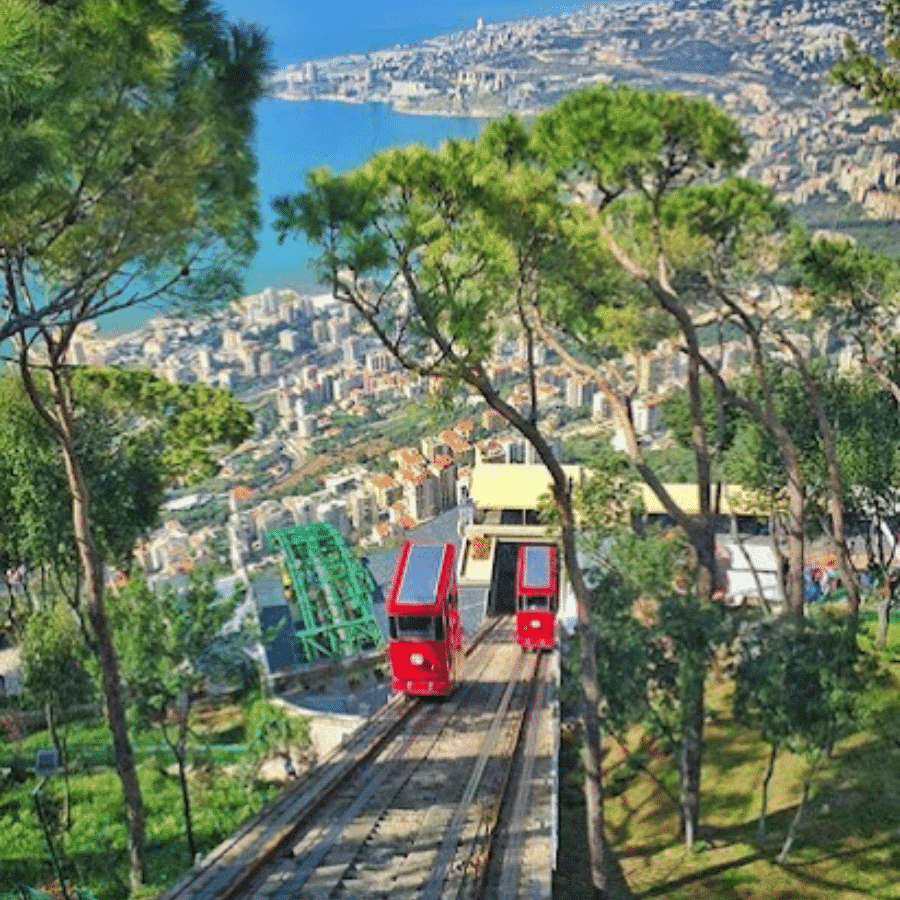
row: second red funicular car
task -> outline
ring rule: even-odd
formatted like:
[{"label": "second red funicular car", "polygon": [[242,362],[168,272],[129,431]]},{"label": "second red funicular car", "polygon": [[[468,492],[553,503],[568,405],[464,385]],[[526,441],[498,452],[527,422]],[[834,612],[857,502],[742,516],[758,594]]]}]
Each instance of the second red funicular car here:
[{"label": "second red funicular car", "polygon": [[458,591],[455,568],[456,549],[452,543],[407,543],[401,549],[388,600],[387,611],[390,641],[388,650],[392,673],[392,690],[417,695],[448,695],[458,681],[462,660],[462,633],[459,614]]},{"label": "second red funicular car", "polygon": [[516,577],[517,639],[520,646],[530,649],[552,649],[556,643],[556,626],[558,599],[557,546],[545,544],[521,544],[518,550]]}]

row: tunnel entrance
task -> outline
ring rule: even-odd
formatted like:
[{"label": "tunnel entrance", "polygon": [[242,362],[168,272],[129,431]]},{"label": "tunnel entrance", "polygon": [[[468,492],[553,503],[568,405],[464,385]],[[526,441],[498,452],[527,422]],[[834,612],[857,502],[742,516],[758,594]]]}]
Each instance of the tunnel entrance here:
[{"label": "tunnel entrance", "polygon": [[518,542],[498,542],[495,549],[488,614],[493,615],[515,614],[516,609],[515,586]]}]

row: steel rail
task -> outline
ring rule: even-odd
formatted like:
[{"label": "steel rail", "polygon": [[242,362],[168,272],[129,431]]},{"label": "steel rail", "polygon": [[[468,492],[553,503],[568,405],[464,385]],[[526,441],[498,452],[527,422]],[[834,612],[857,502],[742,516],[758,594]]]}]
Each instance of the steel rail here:
[{"label": "steel rail", "polygon": [[[379,754],[423,705],[421,700],[398,695],[381,708],[341,746],[337,748],[304,777],[301,783],[287,790],[208,854],[192,870],[159,896],[158,900],[236,900],[242,896],[265,865],[286,848],[302,827],[367,763]],[[467,657],[499,629],[504,619],[496,618],[483,623],[464,650]]]},{"label": "steel rail", "polygon": [[[388,750],[388,754],[377,774],[368,780],[362,790],[313,846],[303,851],[303,861],[272,895],[272,900],[288,900],[298,894],[318,867],[335,846],[345,830],[359,815],[379,792],[400,769],[408,751],[422,736],[425,724],[432,724],[435,719],[442,721],[431,736],[428,747],[422,753],[418,764],[409,767],[401,781],[391,790],[390,799],[396,797],[413,776],[417,767],[424,762],[453,717],[463,705],[466,695],[474,690],[474,685],[467,682],[461,685],[453,695],[453,699],[439,707],[426,707],[428,713],[421,716],[417,727],[411,728],[409,733],[396,747]],[[294,831],[296,836],[308,822],[298,822]],[[483,668],[487,668],[491,659],[485,658]],[[494,632],[492,627],[484,635]],[[345,869],[352,868],[352,860]],[[418,710],[423,704],[417,704]]]},{"label": "steel rail", "polygon": [[523,837],[523,823],[530,802],[541,710],[545,705],[547,693],[546,662],[542,660],[542,676],[536,680],[537,691],[534,686],[526,722],[524,751],[521,756],[521,767],[516,782],[516,791],[506,832],[506,842],[501,869],[501,876],[496,894],[500,898],[519,896],[522,867]]}]

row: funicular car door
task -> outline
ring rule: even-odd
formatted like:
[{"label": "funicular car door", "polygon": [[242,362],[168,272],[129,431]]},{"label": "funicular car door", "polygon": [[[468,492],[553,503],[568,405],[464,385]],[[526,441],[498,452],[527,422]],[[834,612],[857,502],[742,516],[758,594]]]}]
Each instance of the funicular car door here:
[{"label": "funicular car door", "polygon": [[461,650],[463,646],[463,633],[462,629],[459,605],[458,583],[454,573],[451,578],[447,604],[446,604],[451,642],[452,647],[456,650]]}]

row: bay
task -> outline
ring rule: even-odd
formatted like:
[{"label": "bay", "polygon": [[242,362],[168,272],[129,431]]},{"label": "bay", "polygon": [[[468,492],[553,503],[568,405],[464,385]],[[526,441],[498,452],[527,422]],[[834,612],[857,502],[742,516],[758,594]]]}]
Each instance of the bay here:
[{"label": "bay", "polygon": [[[296,102],[271,98],[261,101],[257,109],[256,151],[262,228],[258,236],[259,249],[243,276],[244,294],[256,294],[267,288],[293,288],[303,293],[321,293],[314,270],[312,249],[301,239],[290,239],[280,246],[272,227],[274,216],[271,204],[274,197],[303,190],[306,173],[320,166],[341,173],[360,166],[380,150],[417,143],[435,148],[448,138],[476,138],[485,120],[448,116],[421,116],[397,113],[387,105],[374,103]],[[279,67],[314,59],[417,42],[432,36],[473,28],[480,17],[486,24],[521,20],[587,8],[591,4],[526,0],[457,0],[452,4],[424,4],[401,0],[331,0],[326,7],[311,0],[224,0],[221,5],[231,22],[254,22],[266,30],[273,44],[274,63]],[[120,331],[134,329],[160,310],[137,306],[99,321],[102,331]]]},{"label": "bay", "polygon": [[[272,228],[272,198],[303,189],[306,172],[323,166],[339,173],[358,167],[382,149],[418,143],[435,148],[449,137],[476,138],[484,122],[478,119],[400,114],[385,104],[356,104],[329,102],[297,102],[269,99],[259,105],[256,147],[259,164],[259,187],[263,227],[259,237],[259,251],[243,278],[246,293],[257,293],[267,288],[295,288],[304,292],[318,291],[310,248],[303,240],[290,240],[279,247]],[[545,16],[585,8],[590,4],[559,0],[456,0],[451,4],[420,3],[409,0],[330,0],[327,5],[306,0],[225,0],[223,7],[232,21],[253,21],[266,30],[272,43],[275,64],[279,67],[334,55],[392,47],[474,27],[480,17],[487,24]]]},{"label": "bay", "polygon": [[345,104],[325,101],[300,103],[272,99],[260,103],[257,142],[260,200],[264,224],[259,237],[259,249],[253,262],[244,275],[245,291],[256,294],[266,288],[295,288],[306,293],[319,291],[315,280],[310,247],[301,239],[290,239],[279,246],[272,227],[274,216],[271,203],[273,197],[302,190],[307,172],[321,166],[337,172],[349,171],[365,163],[371,156],[389,147],[416,144],[436,147],[450,137],[470,139],[476,137],[484,123],[479,119],[398,114],[385,104]]},{"label": "bay", "polygon": [[276,65],[280,66],[328,56],[387,48],[397,44],[418,42],[426,38],[474,27],[480,17],[487,24],[528,19],[588,8],[599,4],[564,0],[455,0],[451,3],[416,2],[412,0],[330,0],[326,5],[317,0],[223,0],[220,4],[231,20],[254,22],[266,29],[273,44]]}]

